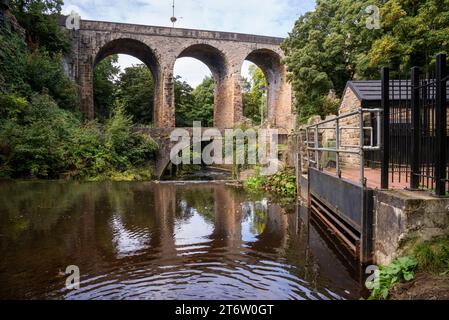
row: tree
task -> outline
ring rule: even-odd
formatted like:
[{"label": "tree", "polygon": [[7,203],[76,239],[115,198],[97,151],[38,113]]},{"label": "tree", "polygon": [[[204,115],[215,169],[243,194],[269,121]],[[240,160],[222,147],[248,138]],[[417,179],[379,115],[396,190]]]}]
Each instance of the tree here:
[{"label": "tree", "polygon": [[181,76],[176,76],[174,79],[175,103],[175,112],[176,126],[183,127],[187,127],[192,126],[192,122],[190,118],[189,119],[189,114],[192,108],[194,103],[192,94],[193,88],[186,82],[181,80]]},{"label": "tree", "polygon": [[203,127],[213,126],[214,96],[214,91],[215,83],[212,76],[205,77],[202,83],[200,84],[194,89],[179,77],[175,77],[175,91],[176,113],[176,125],[182,127],[189,127],[193,126],[193,121],[201,121]]},{"label": "tree", "polygon": [[368,5],[376,4],[376,1],[352,0],[319,0],[314,11],[307,13],[299,18],[289,36],[282,45],[286,55],[285,63],[290,73],[289,78],[295,92],[298,109],[301,121],[307,120],[310,115],[317,114],[324,115],[323,100],[330,90],[335,90],[338,96],[342,94],[347,81],[357,77],[357,66],[359,61],[363,61],[370,48],[373,39],[379,36],[380,31],[366,28],[365,22],[366,16],[364,10]]},{"label": "tree", "polygon": [[117,96],[128,115],[132,116],[134,123],[137,123],[146,125],[151,124],[153,119],[154,101],[154,89],[153,78],[150,70],[144,64],[140,64],[125,69],[125,70],[120,76],[118,83],[118,89]]},{"label": "tree", "polygon": [[70,50],[71,44],[66,32],[59,25],[58,21],[63,3],[63,0],[11,0],[10,3],[11,10],[21,26],[26,30],[26,37],[28,45],[33,50],[43,46],[51,53],[61,52],[66,53]]},{"label": "tree", "polygon": [[260,68],[253,64],[249,68],[249,73],[251,78],[250,81],[243,79],[243,113],[245,117],[251,119],[255,124],[259,124],[261,121],[261,108],[265,119],[267,115],[267,98],[266,94],[267,86],[267,82],[265,76]]},{"label": "tree", "polygon": [[43,47],[29,53],[27,60],[27,82],[33,91],[40,93],[47,91],[62,109],[75,110],[77,109],[78,99],[75,85],[66,75],[63,68],[62,59],[62,55],[58,53],[52,55]]},{"label": "tree", "polygon": [[369,66],[374,69],[378,69],[382,66],[389,66],[393,70],[406,71],[413,66],[418,66],[427,71],[431,68],[433,68],[434,58],[438,53],[449,53],[449,0],[418,0],[414,1],[398,0],[390,0],[381,8],[382,20],[382,36],[375,40],[368,55],[367,61]]},{"label": "tree", "polygon": [[[341,96],[347,81],[354,79],[378,79],[380,66],[389,66],[394,71],[404,73],[412,66],[420,66],[426,69],[432,66],[434,56],[441,52],[449,52],[449,34],[448,30],[449,20],[449,0],[390,0],[386,1],[344,0],[318,0],[314,11],[307,13],[299,18],[292,31],[282,45],[286,55],[285,63],[289,72],[289,78],[294,90],[301,122],[305,121],[313,114],[325,115],[329,104],[326,99],[330,90],[334,90],[337,96]],[[372,14],[364,10],[370,5],[375,5],[380,8],[381,18],[381,29],[375,30],[366,27],[366,18]]]},{"label": "tree", "polygon": [[192,93],[194,101],[193,106],[188,115],[190,121],[201,121],[203,127],[212,127],[214,118],[214,93],[215,83],[212,75],[204,78],[203,82],[194,89]]},{"label": "tree", "polygon": [[118,61],[118,55],[113,55],[104,59],[98,63],[94,71],[93,83],[94,89],[94,104],[95,116],[102,122],[109,118],[112,110],[115,104],[117,87],[115,80],[121,70],[116,64]]}]

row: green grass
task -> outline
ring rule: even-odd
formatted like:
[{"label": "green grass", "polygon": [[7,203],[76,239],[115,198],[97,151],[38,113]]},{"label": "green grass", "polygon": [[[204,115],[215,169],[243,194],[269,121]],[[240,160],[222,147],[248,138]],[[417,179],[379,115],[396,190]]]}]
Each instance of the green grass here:
[{"label": "green grass", "polygon": [[414,246],[409,256],[405,256],[395,260],[388,265],[379,267],[377,283],[367,283],[367,288],[372,289],[370,299],[388,299],[391,288],[396,284],[401,282],[405,282],[413,280],[415,272],[420,272],[444,275],[449,274],[449,236],[443,236],[430,241],[420,243]]}]

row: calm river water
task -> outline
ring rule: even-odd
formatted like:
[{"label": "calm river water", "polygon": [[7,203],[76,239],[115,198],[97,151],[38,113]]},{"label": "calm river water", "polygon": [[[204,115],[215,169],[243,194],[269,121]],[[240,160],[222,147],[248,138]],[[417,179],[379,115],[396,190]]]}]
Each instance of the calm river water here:
[{"label": "calm river water", "polygon": [[[165,183],[86,183],[64,182],[0,182],[0,299],[287,299],[358,299],[361,294],[357,268],[334,249],[332,241],[326,240],[316,225],[307,223],[307,212],[297,206],[283,207],[262,196],[247,195],[240,189],[217,183],[197,184]],[[68,290],[65,285],[66,279],[65,270],[68,265],[79,266],[81,281],[79,290]]]}]

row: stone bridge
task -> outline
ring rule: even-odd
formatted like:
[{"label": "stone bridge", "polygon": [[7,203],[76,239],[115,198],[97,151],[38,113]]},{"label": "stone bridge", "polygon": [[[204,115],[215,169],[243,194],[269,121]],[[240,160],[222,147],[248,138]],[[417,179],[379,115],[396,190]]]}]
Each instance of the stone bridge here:
[{"label": "stone bridge", "polygon": [[[70,30],[73,44],[73,51],[66,59],[67,72],[78,82],[81,102],[81,110],[87,119],[94,118],[93,91],[93,74],[95,67],[102,59],[114,54],[126,54],[136,57],[149,67],[152,73],[155,85],[154,100],[154,127],[169,128],[175,127],[174,74],[174,66],[177,59],[183,57],[190,57],[198,59],[207,65],[211,71],[215,80],[214,126],[220,128],[231,128],[243,120],[241,68],[245,60],[251,61],[261,68],[265,75],[268,83],[268,119],[271,125],[289,131],[294,128],[295,121],[291,86],[286,80],[286,71],[281,62],[283,55],[280,45],[283,39],[271,37],[234,33],[139,25],[85,20],[81,20],[79,30]],[[61,22],[65,25],[66,17],[62,17]]]},{"label": "stone bridge", "polygon": [[[170,137],[174,128],[138,128],[135,130],[141,133],[150,135],[158,145],[158,149],[154,166],[153,176],[159,179],[163,174],[167,167],[171,161],[170,156],[171,150],[178,141],[171,141]],[[207,130],[212,128],[201,128],[201,137],[199,142],[209,142],[213,139],[209,138],[205,138],[204,134]],[[181,128],[187,131],[190,137],[193,137],[193,128]],[[224,136],[224,129],[219,130],[221,135]]]}]

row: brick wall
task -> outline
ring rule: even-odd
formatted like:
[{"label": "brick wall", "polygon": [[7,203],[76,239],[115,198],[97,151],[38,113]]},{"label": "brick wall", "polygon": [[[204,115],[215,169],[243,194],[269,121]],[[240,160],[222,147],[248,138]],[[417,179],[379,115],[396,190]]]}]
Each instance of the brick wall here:
[{"label": "brick wall", "polygon": [[[339,109],[339,115],[340,115],[356,111],[361,107],[361,102],[354,93],[351,88],[347,87],[343,97],[342,102]],[[341,145],[359,145],[360,141],[360,136],[358,130],[349,129],[345,129],[341,131],[340,140]],[[340,162],[342,166],[356,166],[360,164],[360,156],[353,154],[342,153],[340,156]],[[340,120],[340,126],[345,127],[358,127],[361,125],[359,123],[360,119],[358,115],[355,115],[350,117]],[[346,147],[345,149],[351,149]]]}]

